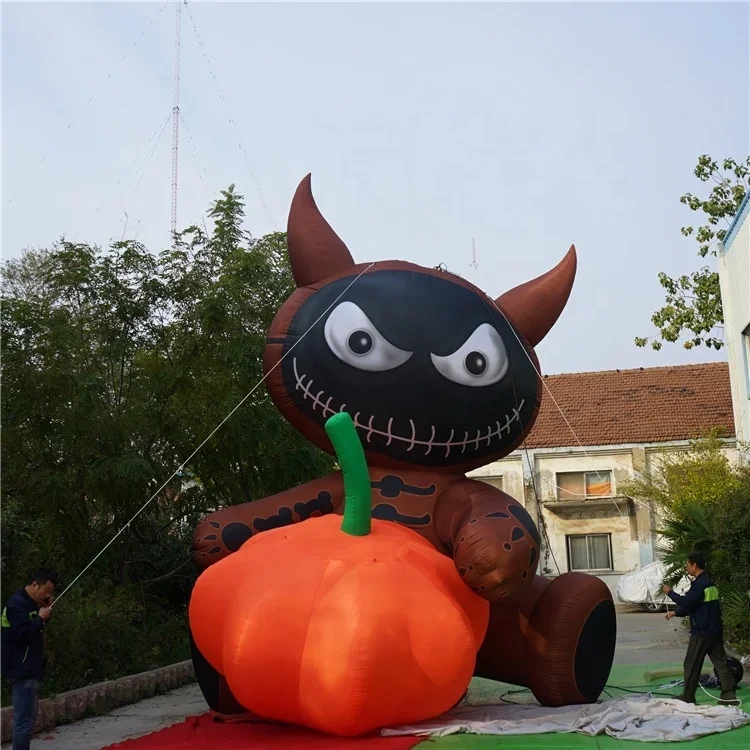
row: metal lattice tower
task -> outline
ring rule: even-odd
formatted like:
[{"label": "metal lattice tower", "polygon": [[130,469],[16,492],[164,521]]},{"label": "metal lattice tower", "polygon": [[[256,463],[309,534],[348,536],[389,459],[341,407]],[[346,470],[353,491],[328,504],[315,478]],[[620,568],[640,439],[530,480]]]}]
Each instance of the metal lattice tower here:
[{"label": "metal lattice tower", "polygon": [[179,131],[180,110],[179,105],[180,73],[180,41],[182,0],[177,0],[176,9],[176,27],[174,69],[174,104],[172,112],[173,122],[172,167],[171,226],[173,244],[177,233],[177,211],[178,177]]},{"label": "metal lattice tower", "polygon": [[478,268],[478,265],[476,257],[476,253],[475,238],[472,238],[472,261],[470,267],[475,270]]}]

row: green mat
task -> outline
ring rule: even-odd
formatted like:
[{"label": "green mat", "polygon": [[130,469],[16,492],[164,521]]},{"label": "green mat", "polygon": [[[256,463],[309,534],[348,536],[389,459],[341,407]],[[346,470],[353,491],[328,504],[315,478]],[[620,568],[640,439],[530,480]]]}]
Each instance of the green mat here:
[{"label": "green mat", "polygon": [[[649,745],[688,747],[697,750],[750,750],[750,725],[733,731],[712,735],[685,743],[649,743],[621,740],[606,736],[591,737],[579,734],[564,734],[552,733],[535,735],[495,736],[484,736],[463,734],[432,739],[416,747],[426,750],[433,746],[437,750],[490,750],[496,748],[500,750],[607,750],[643,747]],[[514,692],[520,688],[475,677],[470,686],[469,701],[475,705],[497,703],[502,694],[508,700],[519,703],[534,703],[534,698],[527,692]],[[615,665],[607,684],[648,693],[644,676],[644,671],[672,665]],[[743,704],[743,710],[750,711],[750,689],[746,679],[737,693]],[[608,687],[607,691],[615,698],[630,694],[614,687]],[[699,688],[697,700],[699,704],[714,702]],[[651,690],[658,690],[658,686],[677,678],[666,678],[651,683]],[[678,696],[682,689],[678,688],[668,692]],[[718,696],[719,690],[710,690],[711,693]],[[602,699],[609,699],[608,695],[602,695]]]}]

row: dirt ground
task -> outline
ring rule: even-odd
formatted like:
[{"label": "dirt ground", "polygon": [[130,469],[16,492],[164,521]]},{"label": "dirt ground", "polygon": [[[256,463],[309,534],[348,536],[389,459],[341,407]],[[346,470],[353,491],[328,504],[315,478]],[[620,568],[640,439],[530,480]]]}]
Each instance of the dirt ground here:
[{"label": "dirt ground", "polygon": [[[117,709],[105,716],[87,719],[39,735],[32,743],[32,747],[42,747],[46,750],[98,750],[111,744],[152,732],[178,722],[188,716],[202,713],[208,709],[196,684],[160,696]],[[687,632],[678,625],[676,631],[672,622],[667,622],[662,614],[649,614],[634,608],[618,608],[618,635],[615,662],[619,664],[673,664],[682,662],[688,638]],[[2,750],[10,749],[10,744],[2,745]]]}]

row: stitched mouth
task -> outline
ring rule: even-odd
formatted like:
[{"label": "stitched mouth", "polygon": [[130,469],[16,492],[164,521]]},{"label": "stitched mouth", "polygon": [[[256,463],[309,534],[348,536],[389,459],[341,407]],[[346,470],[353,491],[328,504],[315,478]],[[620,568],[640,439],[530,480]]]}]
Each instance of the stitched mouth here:
[{"label": "stitched mouth", "polygon": [[[427,440],[417,438],[415,422],[409,418],[410,435],[406,436],[392,431],[394,417],[388,418],[385,431],[380,427],[384,419],[376,424],[374,415],[363,415],[360,411],[351,416],[355,426],[365,433],[366,443],[371,443],[373,435],[386,438],[386,447],[395,441],[408,444],[407,453],[417,447],[425,449],[424,456],[429,455],[433,449],[444,449],[446,458],[450,456],[452,449],[460,450],[463,455],[468,450],[478,451],[480,447],[488,447],[496,437],[501,439],[505,433],[510,436],[511,428],[516,422],[520,422],[520,413],[526,400],[522,399],[518,405],[508,414],[504,415],[504,421],[496,420],[494,424],[489,424],[475,431],[451,429],[447,439],[442,441],[437,439],[435,426],[431,424],[431,434]],[[302,391],[304,401],[310,400],[313,413],[320,407],[323,420],[336,413],[346,411],[346,404],[334,404],[334,396],[326,394],[324,390],[312,391],[314,379],[305,373],[299,374],[296,357],[293,357],[293,370],[296,383],[295,390]],[[463,431],[463,439],[459,438]]]}]

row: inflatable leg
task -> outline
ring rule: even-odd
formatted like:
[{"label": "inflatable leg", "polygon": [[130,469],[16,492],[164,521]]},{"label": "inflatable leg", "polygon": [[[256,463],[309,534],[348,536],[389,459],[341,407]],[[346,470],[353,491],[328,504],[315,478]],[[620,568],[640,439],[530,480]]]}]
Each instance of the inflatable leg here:
[{"label": "inflatable leg", "polygon": [[518,605],[499,602],[491,605],[490,620],[486,637],[477,657],[476,676],[527,686],[542,705],[557,706],[595,702],[599,697],[609,676],[614,656],[616,637],[615,611],[611,595],[606,585],[598,578],[580,573],[567,573],[555,579],[535,578],[532,588]]}]

